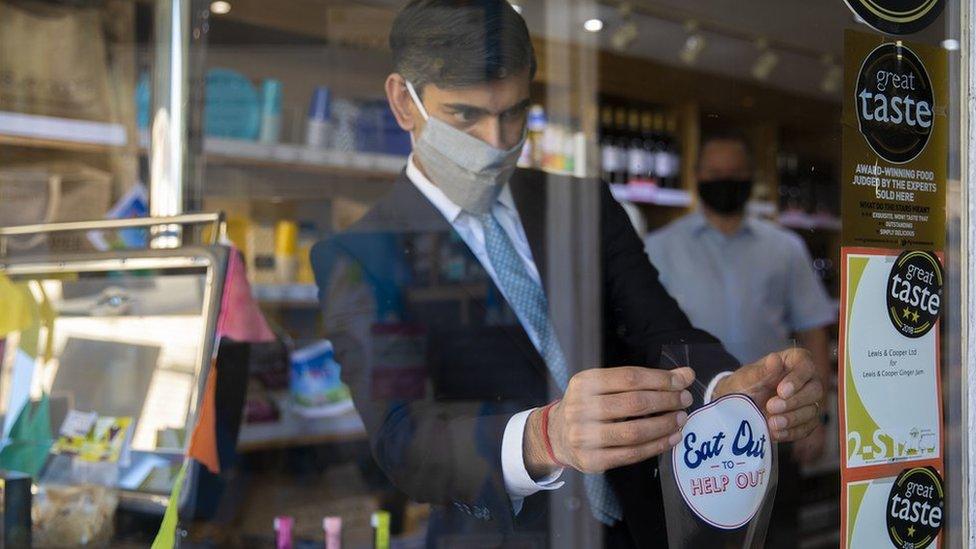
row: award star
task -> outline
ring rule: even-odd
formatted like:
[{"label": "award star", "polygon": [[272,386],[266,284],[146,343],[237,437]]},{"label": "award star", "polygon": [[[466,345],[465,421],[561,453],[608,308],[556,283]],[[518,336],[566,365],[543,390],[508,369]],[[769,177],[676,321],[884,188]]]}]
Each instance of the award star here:
[{"label": "award star", "polygon": [[908,537],[913,537],[915,532],[915,530],[914,526],[910,526],[907,530]]},{"label": "award star", "polygon": [[913,321],[917,323],[919,321],[920,317],[919,313],[917,312],[913,312]]},{"label": "award star", "polygon": [[902,312],[903,318],[908,319],[912,318],[911,317],[911,310],[908,307],[904,308]]}]

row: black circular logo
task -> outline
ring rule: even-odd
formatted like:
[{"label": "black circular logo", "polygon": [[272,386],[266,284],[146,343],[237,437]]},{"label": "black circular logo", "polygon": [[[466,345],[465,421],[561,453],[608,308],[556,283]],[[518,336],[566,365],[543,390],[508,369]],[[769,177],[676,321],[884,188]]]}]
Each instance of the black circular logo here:
[{"label": "black circular logo", "polygon": [[932,329],[941,314],[943,294],[943,270],[938,257],[931,252],[917,251],[906,251],[899,255],[891,269],[888,280],[886,301],[889,318],[896,329],[905,336],[912,338],[922,337]]},{"label": "black circular logo", "polygon": [[900,549],[923,549],[931,545],[940,532],[944,519],[944,487],[940,474],[933,467],[917,467],[903,470],[898,476],[890,491],[887,503],[886,516],[887,531],[894,546]]},{"label": "black circular logo", "polygon": [[944,0],[845,0],[851,10],[873,28],[881,32],[896,35],[903,35],[917,32],[925,28],[939,16],[944,6]]},{"label": "black circular logo", "polygon": [[854,93],[859,129],[871,148],[878,156],[891,163],[900,164],[913,160],[925,149],[935,123],[933,91],[931,81],[921,60],[911,49],[900,43],[886,43],[873,50],[862,63]]}]

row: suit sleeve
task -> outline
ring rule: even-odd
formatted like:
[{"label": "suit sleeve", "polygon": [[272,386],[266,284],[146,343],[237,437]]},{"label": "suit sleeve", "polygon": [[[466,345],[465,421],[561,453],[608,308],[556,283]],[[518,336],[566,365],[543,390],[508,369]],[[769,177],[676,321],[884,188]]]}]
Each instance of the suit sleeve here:
[{"label": "suit sleeve", "polygon": [[391,389],[390,371],[381,371],[371,356],[376,354],[377,300],[390,293],[390,289],[373,288],[376,265],[364,265],[334,242],[318,244],[311,254],[319,289],[326,335],[333,343],[344,381],[350,388],[356,408],[366,427],[374,460],[395,486],[417,502],[450,505],[478,519],[499,521],[503,525],[514,520],[512,506],[504,485],[501,460],[503,434],[508,421],[518,410],[501,403],[486,401],[436,401],[429,395],[404,394],[398,397],[396,388]]},{"label": "suit sleeve", "polygon": [[[612,197],[608,185],[600,184],[602,214],[601,225],[602,256],[605,308],[611,336],[625,349],[624,358],[645,364],[651,368],[690,366],[696,371],[697,380],[704,388],[716,374],[736,369],[740,364],[724,348],[716,338],[704,331],[694,328],[675,300],[670,296],[660,281],[658,272],[650,261],[622,206]],[[698,405],[702,402],[703,391],[693,391]]]}]

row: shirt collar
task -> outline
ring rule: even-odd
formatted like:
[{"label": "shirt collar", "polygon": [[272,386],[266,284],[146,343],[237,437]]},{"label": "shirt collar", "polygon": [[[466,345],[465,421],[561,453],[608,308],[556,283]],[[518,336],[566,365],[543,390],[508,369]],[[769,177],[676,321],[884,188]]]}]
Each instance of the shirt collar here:
[{"label": "shirt collar", "polygon": [[[450,223],[454,223],[465,211],[444,194],[442,190],[427,178],[416,165],[413,154],[408,157],[406,169],[406,175],[421,192],[442,214]],[[512,211],[516,210],[510,187],[507,183],[502,189],[496,201]]]},{"label": "shirt collar", "polygon": [[[707,232],[718,232],[718,230],[710,224],[704,214],[700,209],[696,209],[689,217],[690,226],[694,235],[699,236]],[[754,225],[755,221],[750,214],[746,213],[739,229],[735,234],[730,236],[734,237],[741,234],[750,235],[754,234],[755,230]]]}]

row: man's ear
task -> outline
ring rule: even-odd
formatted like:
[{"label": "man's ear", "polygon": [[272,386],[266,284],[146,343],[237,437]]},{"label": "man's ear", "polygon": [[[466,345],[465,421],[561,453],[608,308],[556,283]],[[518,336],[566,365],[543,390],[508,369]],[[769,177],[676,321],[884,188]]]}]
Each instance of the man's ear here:
[{"label": "man's ear", "polygon": [[397,73],[392,73],[387,78],[385,84],[385,90],[390,107],[396,119],[398,124],[404,131],[411,132],[417,128],[418,124],[418,120],[422,118],[411,97],[406,87],[406,81],[403,76]]}]

